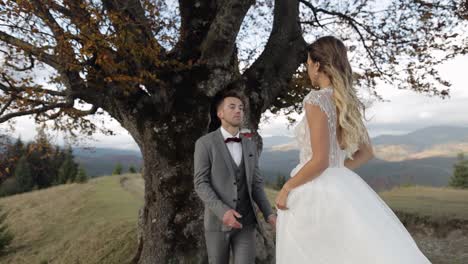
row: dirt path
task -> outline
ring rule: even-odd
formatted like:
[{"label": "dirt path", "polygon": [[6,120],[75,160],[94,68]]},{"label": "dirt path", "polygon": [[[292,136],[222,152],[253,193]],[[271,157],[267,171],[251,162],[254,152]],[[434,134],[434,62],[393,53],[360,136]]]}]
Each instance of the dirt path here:
[{"label": "dirt path", "polygon": [[144,198],[144,181],[142,177],[138,175],[134,175],[133,174],[129,175],[121,175],[119,181],[122,188],[138,198],[143,200]]}]

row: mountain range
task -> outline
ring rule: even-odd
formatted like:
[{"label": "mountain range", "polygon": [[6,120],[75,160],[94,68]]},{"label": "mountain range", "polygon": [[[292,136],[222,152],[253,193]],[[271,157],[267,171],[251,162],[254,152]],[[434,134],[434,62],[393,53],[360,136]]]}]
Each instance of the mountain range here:
[{"label": "mountain range", "polygon": [[[447,186],[453,171],[453,166],[456,162],[458,153],[468,153],[468,127],[460,126],[433,126],[414,131],[410,133],[401,135],[381,135],[371,139],[374,148],[375,158],[355,171],[377,191],[385,190],[400,185],[410,185]],[[279,175],[289,176],[290,171],[294,168],[299,161],[299,154],[293,138],[285,137],[281,138],[273,137],[264,139],[264,145],[269,147],[264,149],[260,159],[260,167],[268,181],[274,182]]]},{"label": "mountain range", "polygon": [[[411,185],[446,186],[452,174],[453,166],[456,162],[458,153],[468,153],[468,127],[462,126],[433,126],[417,130],[407,134],[399,135],[383,135],[372,138],[374,152],[376,157],[355,171],[376,191],[386,190],[399,185]],[[76,161],[82,165],[90,176],[110,175],[116,164],[121,163],[125,172],[133,165],[138,171],[143,163],[141,153],[136,150],[127,150],[108,148],[86,148],[76,147],[73,151]],[[259,166],[267,182],[272,183],[276,182],[277,177],[281,175],[288,177],[290,172],[298,163],[299,153],[293,137],[282,136],[263,137],[263,150],[259,162]]]}]

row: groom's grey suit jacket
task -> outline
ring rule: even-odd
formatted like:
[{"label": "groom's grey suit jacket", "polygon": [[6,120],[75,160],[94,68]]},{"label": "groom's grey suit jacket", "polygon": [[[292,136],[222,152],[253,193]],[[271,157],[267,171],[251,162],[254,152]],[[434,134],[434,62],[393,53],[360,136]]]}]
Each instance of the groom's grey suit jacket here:
[{"label": "groom's grey suit jacket", "polygon": [[[194,187],[196,192],[203,202],[205,206],[204,217],[204,223],[205,231],[229,231],[233,228],[226,226],[221,222],[226,211],[230,209],[236,209],[236,202],[238,194],[236,184],[235,172],[230,162],[231,157],[219,127],[218,129],[199,138],[195,143],[194,162]],[[253,207],[254,201],[258,206],[266,220],[273,212],[264,190],[263,180],[258,165],[258,156],[255,143],[251,139],[246,137],[241,134],[242,153],[245,165],[245,170],[250,201]],[[255,209],[255,219],[259,219]]]}]

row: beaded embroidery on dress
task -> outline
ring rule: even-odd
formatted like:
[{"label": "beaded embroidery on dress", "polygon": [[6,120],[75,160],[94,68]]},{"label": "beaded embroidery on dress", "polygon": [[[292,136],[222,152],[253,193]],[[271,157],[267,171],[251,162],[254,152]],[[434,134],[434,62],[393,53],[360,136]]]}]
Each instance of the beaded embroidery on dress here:
[{"label": "beaded embroidery on dress", "polygon": [[[303,264],[307,263],[320,264],[395,264],[424,264],[431,263],[421,252],[412,237],[394,213],[373,189],[355,173],[344,166],[344,162],[350,152],[341,149],[336,136],[337,117],[332,88],[324,88],[317,91],[312,91],[303,99],[303,105],[308,103],[318,106],[326,114],[330,140],[329,167],[313,180],[292,190],[288,196],[287,204],[288,210],[278,210],[278,215],[276,231],[276,264]],[[295,128],[294,132],[300,152],[300,162],[290,173],[291,178],[314,156],[310,141],[308,124],[305,115]]]},{"label": "beaded embroidery on dress", "polygon": [[[343,166],[346,154],[345,151],[340,148],[336,135],[337,115],[334,103],[333,102],[333,92],[332,88],[326,88],[316,91],[311,91],[303,100],[303,104],[308,103],[319,106],[322,111],[327,115],[329,135],[330,145],[330,156],[329,161],[330,167],[336,167]],[[304,116],[295,128],[294,130],[295,138],[300,149],[300,164],[307,162],[312,156],[312,150],[310,146],[310,142],[309,131],[305,114]]]}]

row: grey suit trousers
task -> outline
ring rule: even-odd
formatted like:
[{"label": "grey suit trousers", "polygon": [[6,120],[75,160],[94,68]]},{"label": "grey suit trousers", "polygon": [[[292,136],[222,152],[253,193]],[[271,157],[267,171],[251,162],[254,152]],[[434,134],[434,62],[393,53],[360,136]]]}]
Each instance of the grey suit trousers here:
[{"label": "grey suit trousers", "polygon": [[209,260],[209,264],[229,264],[230,251],[232,254],[233,264],[255,264],[255,231],[256,225],[247,225],[240,229],[233,229],[230,231],[205,231],[205,236],[207,247]]}]

